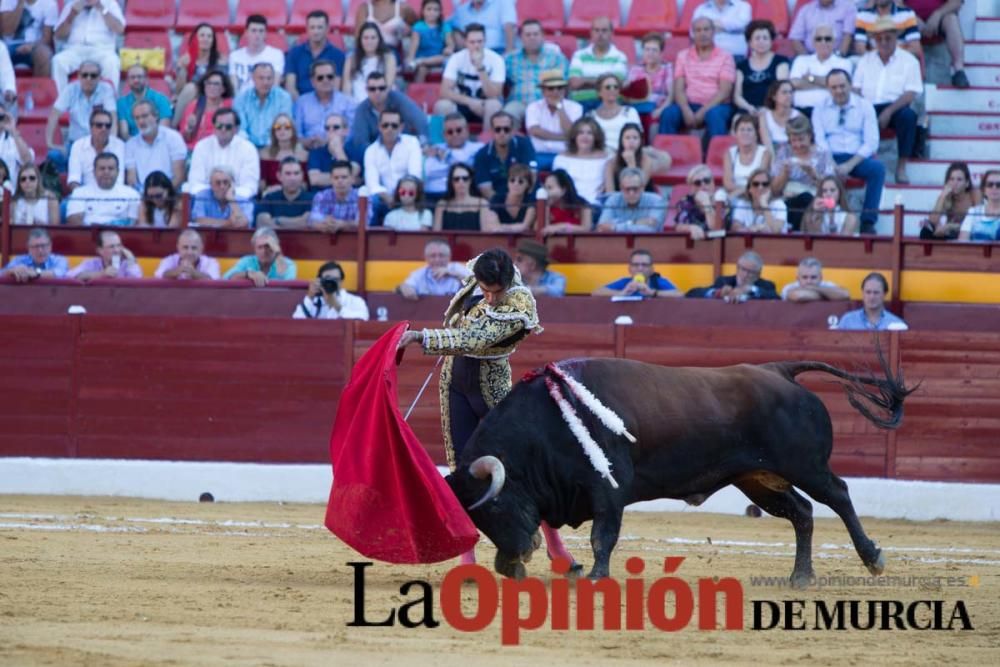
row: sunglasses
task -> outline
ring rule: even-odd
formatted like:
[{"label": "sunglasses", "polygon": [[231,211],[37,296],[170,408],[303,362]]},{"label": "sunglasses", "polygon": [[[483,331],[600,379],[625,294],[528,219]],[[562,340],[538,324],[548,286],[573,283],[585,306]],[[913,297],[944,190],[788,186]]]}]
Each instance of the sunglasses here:
[{"label": "sunglasses", "polygon": [[620,86],[616,84],[607,84],[603,86],[602,85],[602,89],[607,90],[619,90]]},{"label": "sunglasses", "polygon": [[36,176],[32,174],[28,174],[30,175],[23,175],[19,177],[19,181],[22,182],[28,181],[29,182],[33,182],[37,180]]},{"label": "sunglasses", "polygon": [[748,267],[741,265],[737,265],[737,269],[745,272],[751,274],[758,274],[762,272],[755,267]]},{"label": "sunglasses", "polygon": [[205,80],[205,85],[214,85],[223,86],[224,84],[222,80],[216,79]]},{"label": "sunglasses", "polygon": [[445,130],[446,135],[451,136],[461,134],[465,128],[458,127],[460,128],[450,128]]},{"label": "sunglasses", "polygon": [[2,122],[6,121],[9,117],[8,115],[4,114],[0,114],[0,122]]},{"label": "sunglasses", "polygon": [[292,125],[290,124],[276,124],[272,126],[273,131],[274,130],[288,130],[292,129]]},{"label": "sunglasses", "polygon": [[215,129],[226,131],[230,131],[234,129],[235,125],[231,123],[222,123],[215,125]]},{"label": "sunglasses", "polygon": [[705,178],[693,180],[691,185],[698,186],[707,185],[712,183],[713,179],[710,177],[705,177]]},{"label": "sunglasses", "polygon": [[641,191],[642,188],[638,186],[629,186],[621,188],[625,192],[636,192]]},{"label": "sunglasses", "polygon": [[567,86],[561,85],[557,86],[543,86],[543,90],[552,91],[560,91],[566,89]]},{"label": "sunglasses", "polygon": [[336,78],[336,74],[317,74],[313,77],[318,81],[331,81]]},{"label": "sunglasses", "polygon": [[821,42],[832,42],[834,39],[832,35],[830,36],[820,36],[816,35],[818,36],[814,36],[814,41]]},{"label": "sunglasses", "polygon": [[110,129],[113,125],[109,122],[95,122],[91,123],[92,127],[100,129]]},{"label": "sunglasses", "polygon": [[451,180],[454,182],[467,182],[471,180],[470,176],[466,175],[454,175]]},{"label": "sunglasses", "polygon": [[399,196],[416,196],[416,190],[412,190],[402,189],[398,191]]},{"label": "sunglasses", "polygon": [[28,250],[39,250],[47,248],[51,246],[51,243],[46,242],[46,243],[28,245]]},{"label": "sunglasses", "polygon": [[400,129],[400,123],[384,122],[380,124],[380,128],[387,129]]},{"label": "sunglasses", "polygon": [[383,86],[371,86],[367,87],[367,91],[370,92],[382,92],[387,90],[387,86],[385,85],[381,85]]},{"label": "sunglasses", "polygon": [[512,126],[499,126],[491,128],[494,133],[512,133]]},{"label": "sunglasses", "polygon": [[330,124],[332,125],[328,125],[324,126],[327,131],[338,131],[344,128],[343,127],[343,126],[339,124]]},{"label": "sunglasses", "polygon": [[84,79],[98,79],[100,76],[100,74],[95,72],[82,72],[79,76]]},{"label": "sunglasses", "polygon": [[847,109],[843,107],[839,108],[838,125],[842,126],[845,125]]},{"label": "sunglasses", "polygon": [[1000,188],[1000,181],[989,181],[991,182],[986,182],[984,185],[985,188]]},{"label": "sunglasses", "polygon": [[769,187],[770,185],[770,181],[753,181],[755,182],[751,182],[751,186],[754,187]]}]

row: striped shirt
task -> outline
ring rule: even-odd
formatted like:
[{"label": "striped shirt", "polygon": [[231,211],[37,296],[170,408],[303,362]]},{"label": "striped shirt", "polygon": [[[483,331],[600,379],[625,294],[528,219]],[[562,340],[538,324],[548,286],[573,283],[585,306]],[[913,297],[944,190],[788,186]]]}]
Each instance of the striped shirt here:
[{"label": "striped shirt", "polygon": [[724,81],[735,82],[735,75],[736,71],[734,59],[730,53],[718,47],[714,47],[708,58],[703,59],[699,56],[695,47],[690,47],[681,51],[677,56],[674,75],[675,79],[685,77],[685,92],[689,103],[704,104],[710,101],[720,90],[720,83]]},{"label": "striped shirt", "polygon": [[[613,73],[620,79],[625,80],[628,68],[628,60],[625,54],[618,49],[614,45],[610,45],[607,53],[603,56],[595,55],[593,44],[577,51],[573,55],[569,69],[569,76],[590,79],[595,79],[604,73]],[[578,102],[598,99],[598,95],[594,88],[573,91],[569,97]]]},{"label": "striped shirt", "polygon": [[537,57],[537,62],[532,62],[525,52],[523,48],[514,53],[507,55],[505,60],[507,79],[513,83],[507,102],[516,101],[527,105],[543,97],[539,85],[541,73],[545,71],[557,69],[561,72],[565,72],[567,67],[566,59],[558,48],[550,44],[545,44]]},{"label": "striped shirt", "polygon": [[[890,8],[890,15],[898,30],[900,42],[920,41],[921,37],[918,27],[916,15],[913,11],[893,4]],[[874,5],[869,9],[865,9],[857,12],[854,38],[857,43],[868,44],[868,31],[880,17]]]}]

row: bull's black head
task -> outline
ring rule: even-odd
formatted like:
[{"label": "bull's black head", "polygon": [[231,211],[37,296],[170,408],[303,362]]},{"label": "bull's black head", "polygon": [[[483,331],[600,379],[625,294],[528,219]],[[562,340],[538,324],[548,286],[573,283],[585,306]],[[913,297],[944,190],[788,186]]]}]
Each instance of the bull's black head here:
[{"label": "bull's black head", "polygon": [[515,476],[509,476],[500,460],[492,456],[482,456],[466,467],[461,467],[447,477],[447,481],[477,527],[491,540],[498,550],[496,566],[498,572],[512,577],[516,564],[527,561],[539,544],[537,533],[540,522],[539,510],[536,504]]}]

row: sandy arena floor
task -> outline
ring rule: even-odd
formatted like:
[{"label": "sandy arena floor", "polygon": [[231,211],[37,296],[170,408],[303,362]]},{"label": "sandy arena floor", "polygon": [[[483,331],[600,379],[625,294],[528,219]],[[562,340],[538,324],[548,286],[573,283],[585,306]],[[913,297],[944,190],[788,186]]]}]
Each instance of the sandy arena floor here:
[{"label": "sandy arena floor", "polygon": [[[0,665],[409,665],[532,665],[712,664],[997,664],[1000,656],[1000,532],[998,524],[922,523],[863,520],[867,530],[887,552],[889,576],[952,577],[951,585],[830,586],[801,592],[751,585],[751,576],[788,576],[792,565],[792,529],[786,521],[697,514],[627,514],[621,542],[613,562],[615,576],[623,578],[626,556],[645,558],[647,585],[659,575],[664,555],[686,556],[678,574],[693,586],[699,577],[732,576],[744,583],[746,630],[699,632],[696,619],[684,631],[524,631],[520,647],[501,647],[499,619],[481,633],[463,633],[452,628],[346,627],[353,616],[353,572],[345,563],[361,559],[321,527],[324,507],[312,505],[167,503],[126,499],[3,496],[0,507]],[[751,630],[753,600],[945,600],[945,622],[956,600],[964,600],[974,631]],[[377,563],[368,570],[368,616],[372,621],[418,595],[400,596],[398,587],[411,578],[429,580],[437,593],[446,565],[400,567]],[[817,521],[814,565],[818,576],[865,576],[840,521]],[[588,532],[562,531],[580,561],[590,564]],[[536,558],[529,573],[548,578],[547,565]],[[480,542],[480,561],[492,563],[492,547]],[[442,621],[436,598],[435,616]]]}]

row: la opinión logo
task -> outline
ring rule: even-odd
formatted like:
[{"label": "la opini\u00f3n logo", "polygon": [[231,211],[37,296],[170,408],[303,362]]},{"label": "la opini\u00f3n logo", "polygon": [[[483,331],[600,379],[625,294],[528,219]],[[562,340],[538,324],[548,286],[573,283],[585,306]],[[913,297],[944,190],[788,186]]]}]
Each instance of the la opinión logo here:
[{"label": "la opini\u00f3n logo", "polygon": [[[697,596],[697,628],[703,631],[744,629],[744,592],[742,582],[732,577],[697,579],[696,590],[685,580],[675,575],[685,557],[664,557],[663,576],[649,584],[641,577],[647,565],[640,557],[630,557],[624,565],[629,577],[622,583],[612,577],[596,580],[567,578],[570,563],[561,557],[551,561],[551,570],[556,576],[547,582],[535,577],[498,579],[488,568],[473,564],[455,566],[441,580],[437,609],[434,603],[434,588],[429,582],[417,579],[402,583],[398,592],[408,601],[385,612],[375,621],[368,615],[365,572],[373,562],[347,562],[354,571],[354,616],[348,627],[375,627],[436,628],[442,625],[434,611],[451,627],[462,632],[482,632],[499,617],[501,645],[519,645],[523,632],[547,627],[554,631],[645,630],[648,626],[667,633],[688,629],[695,617],[695,600]],[[752,630],[893,630],[974,630],[963,600],[955,601],[948,612],[946,601],[924,600],[907,603],[893,600],[841,600],[831,603],[821,600],[752,600]],[[468,612],[463,608],[462,587],[467,583],[472,586],[474,603]],[[719,623],[720,598],[724,612]],[[571,601],[575,601],[574,623]]]}]

